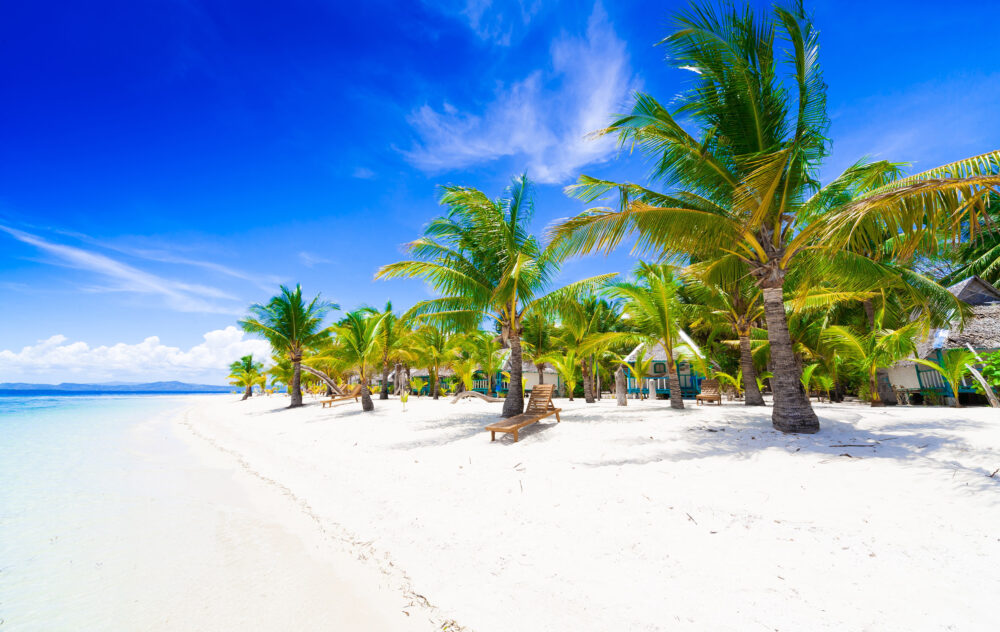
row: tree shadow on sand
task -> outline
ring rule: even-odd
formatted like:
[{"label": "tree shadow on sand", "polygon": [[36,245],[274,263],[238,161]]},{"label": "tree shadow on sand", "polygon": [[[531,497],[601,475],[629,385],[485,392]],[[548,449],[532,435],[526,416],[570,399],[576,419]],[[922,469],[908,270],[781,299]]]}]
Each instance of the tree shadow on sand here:
[{"label": "tree shadow on sand", "polygon": [[[978,475],[985,483],[1000,484],[1000,474],[991,479],[986,467],[971,466],[954,459],[955,453],[982,451],[956,434],[957,430],[980,429],[987,425],[982,421],[959,416],[943,409],[941,417],[932,421],[917,422],[904,418],[901,410],[880,420],[877,428],[860,427],[856,424],[865,420],[860,411],[845,407],[818,409],[822,431],[813,435],[792,435],[779,432],[771,426],[770,409],[746,409],[733,407],[724,418],[699,420],[692,414],[698,411],[665,411],[664,420],[673,418],[684,424],[684,428],[672,428],[673,433],[682,432],[682,438],[673,437],[657,440],[652,437],[635,435],[606,440],[606,456],[573,462],[586,467],[617,467],[648,464],[664,461],[695,460],[723,456],[750,458],[758,452],[771,449],[785,450],[790,456],[798,453],[822,455],[823,461],[872,458],[922,462],[946,470],[956,470]],[[598,414],[573,418],[573,423],[595,423],[600,421]],[[630,423],[624,419],[615,423]]]}]

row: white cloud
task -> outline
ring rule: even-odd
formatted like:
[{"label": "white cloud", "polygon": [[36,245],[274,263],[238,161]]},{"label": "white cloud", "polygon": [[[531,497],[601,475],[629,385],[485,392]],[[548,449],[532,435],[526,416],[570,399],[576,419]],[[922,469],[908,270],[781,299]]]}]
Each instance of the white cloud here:
[{"label": "white cloud", "polygon": [[244,355],[252,354],[259,360],[266,361],[270,356],[270,347],[265,341],[245,338],[243,332],[234,325],[204,334],[202,342],[185,351],[177,347],[164,345],[156,335],[134,344],[122,343],[92,347],[85,342],[79,341],[74,342],[62,335],[55,335],[18,351],[0,350],[0,381],[58,382],[62,381],[91,382],[116,381],[156,381],[161,380],[206,381],[217,384],[224,383],[229,364]]},{"label": "white cloud", "polygon": [[301,263],[307,267],[311,268],[319,264],[328,264],[333,262],[331,260],[315,254],[304,251],[298,252],[298,257]]},{"label": "white cloud", "polygon": [[183,312],[243,314],[242,308],[237,306],[238,298],[220,289],[204,285],[167,279],[139,269],[102,254],[67,245],[54,243],[36,235],[6,226],[0,225],[0,229],[19,241],[33,246],[54,257],[63,265],[76,269],[96,273],[101,281],[110,284],[89,287],[90,291],[128,292],[161,297],[168,308]]},{"label": "white cloud", "polygon": [[588,134],[607,125],[611,116],[623,109],[630,93],[640,87],[631,69],[625,43],[618,38],[602,7],[597,3],[589,19],[585,37],[561,36],[551,46],[551,67],[531,73],[520,81],[497,87],[494,99],[479,113],[462,112],[445,102],[439,111],[427,104],[411,112],[408,119],[418,137],[418,142],[403,154],[412,164],[427,172],[439,172],[489,162],[502,157],[523,158],[530,177],[540,182],[560,183],[575,175],[582,166],[606,160],[614,152],[614,142],[611,138],[591,139]]},{"label": "white cloud", "polygon": [[541,0],[435,0],[427,2],[444,14],[453,17],[459,16],[480,39],[501,46],[509,46],[517,33],[521,33],[541,8]]},{"label": "white cloud", "polygon": [[375,172],[368,168],[359,166],[355,168],[352,174],[352,178],[363,179],[371,179],[375,177]]}]

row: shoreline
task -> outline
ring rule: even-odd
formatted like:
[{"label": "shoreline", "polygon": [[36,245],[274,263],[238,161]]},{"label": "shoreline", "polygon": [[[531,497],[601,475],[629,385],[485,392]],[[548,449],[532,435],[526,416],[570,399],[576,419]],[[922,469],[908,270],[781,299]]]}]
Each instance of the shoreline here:
[{"label": "shoreline", "polygon": [[413,598],[439,629],[499,630],[741,629],[752,623],[782,629],[978,627],[1000,621],[988,605],[1000,582],[990,574],[1000,556],[1000,486],[987,475],[1000,464],[1000,428],[988,410],[903,407],[887,410],[847,404],[817,405],[824,429],[816,436],[783,435],[770,428],[769,411],[730,404],[671,411],[668,402],[630,400],[623,410],[607,399],[592,405],[556,400],[564,410],[560,424],[542,422],[528,429],[516,445],[507,438],[491,443],[483,427],[499,415],[499,405],[467,399],[457,404],[413,397],[405,414],[398,400],[375,400],[376,411],[364,414],[354,402],[322,410],[314,399],[301,409],[286,410],[287,399],[277,397],[215,403],[189,411],[189,431],[277,490],[319,528],[326,541],[386,573],[390,589]]},{"label": "shoreline", "polygon": [[[424,596],[414,592],[404,572],[393,564],[386,555],[381,555],[370,545],[340,526],[316,514],[305,499],[298,496],[280,481],[260,473],[239,452],[220,444],[213,438],[199,431],[191,420],[192,407],[173,415],[172,422],[175,432],[205,463],[230,470],[239,485],[251,498],[291,535],[300,539],[320,563],[332,568],[356,594],[345,604],[352,608],[358,605],[357,597],[363,597],[369,610],[377,601],[378,617],[393,627],[372,626],[371,619],[360,630],[440,630],[448,632],[461,632],[465,629],[452,620],[443,618]],[[389,611],[403,614],[394,618],[386,616]]]}]

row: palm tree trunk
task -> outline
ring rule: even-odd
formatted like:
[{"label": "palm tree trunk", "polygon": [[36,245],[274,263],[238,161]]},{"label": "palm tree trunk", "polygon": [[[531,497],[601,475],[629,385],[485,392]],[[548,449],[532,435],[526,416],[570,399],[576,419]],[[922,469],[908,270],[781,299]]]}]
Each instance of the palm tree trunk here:
[{"label": "palm tree trunk", "polygon": [[361,386],[361,397],[362,409],[367,412],[374,410],[374,405],[371,397],[371,393],[368,384],[368,379],[362,378],[360,382]]},{"label": "palm tree trunk", "polygon": [[434,400],[439,400],[438,387],[438,379],[437,370],[435,369],[433,370],[429,370],[429,375],[430,383],[429,390]]},{"label": "palm tree trunk", "polygon": [[411,385],[411,369],[409,364],[405,364],[405,382],[404,387],[407,392],[409,392]]},{"label": "palm tree trunk", "polygon": [[619,366],[615,374],[615,380],[617,404],[619,406],[627,406],[627,391],[625,374],[623,368]]},{"label": "palm tree trunk", "polygon": [[252,385],[246,385],[246,386],[243,398],[240,400],[242,401],[252,396]]},{"label": "palm tree trunk", "polygon": [[524,409],[522,382],[523,359],[521,342],[516,324],[511,329],[508,339],[510,347],[510,382],[507,394],[504,401],[502,417],[510,417],[521,414]]},{"label": "palm tree trunk", "polygon": [[[671,408],[678,409],[683,409],[684,407],[677,367],[673,357],[672,349],[669,349],[667,358],[668,380],[670,387],[670,392]],[[663,348],[667,349],[666,344]]]},{"label": "palm tree trunk", "polygon": [[881,397],[878,387],[877,378],[877,373],[871,375],[869,380],[870,394],[871,399],[870,404],[871,407],[883,407],[885,404]]},{"label": "palm tree trunk", "polygon": [[772,425],[779,431],[790,433],[815,433],[820,429],[818,420],[801,383],[801,372],[796,361],[786,319],[782,287],[763,288],[765,316],[771,353],[773,400]]},{"label": "palm tree trunk", "polygon": [[591,372],[589,364],[589,359],[584,359],[581,363],[581,369],[583,381],[585,403],[594,403],[595,401],[593,390],[593,383],[591,379]]},{"label": "palm tree trunk", "polygon": [[742,379],[746,406],[764,406],[765,404],[763,397],[758,387],[753,361],[751,344],[749,334],[741,332],[739,336],[740,354],[740,365],[742,373]]},{"label": "palm tree trunk", "polygon": [[380,400],[385,400],[389,399],[388,386],[389,363],[387,359],[383,361],[381,387],[379,397]]},{"label": "palm tree trunk", "polygon": [[535,363],[535,366],[538,373],[538,384],[544,384],[544,363],[540,364]]},{"label": "palm tree trunk", "polygon": [[299,407],[303,405],[303,399],[301,389],[301,369],[300,365],[301,359],[293,359],[293,368],[292,383],[290,386],[290,394],[291,400],[289,408]]}]

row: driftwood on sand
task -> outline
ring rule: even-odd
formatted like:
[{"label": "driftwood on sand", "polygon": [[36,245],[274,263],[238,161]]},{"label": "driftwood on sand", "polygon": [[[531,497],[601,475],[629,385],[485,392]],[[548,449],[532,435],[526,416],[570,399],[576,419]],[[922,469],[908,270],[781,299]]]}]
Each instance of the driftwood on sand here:
[{"label": "driftwood on sand", "polygon": [[454,404],[463,398],[476,397],[484,401],[492,403],[503,402],[505,398],[492,397],[473,390],[469,390],[456,394],[449,403]]}]

